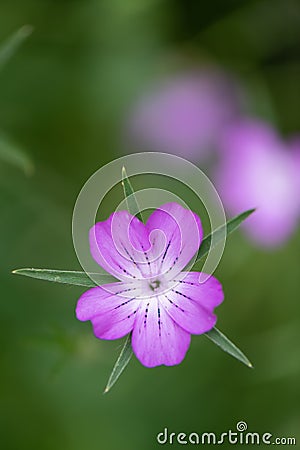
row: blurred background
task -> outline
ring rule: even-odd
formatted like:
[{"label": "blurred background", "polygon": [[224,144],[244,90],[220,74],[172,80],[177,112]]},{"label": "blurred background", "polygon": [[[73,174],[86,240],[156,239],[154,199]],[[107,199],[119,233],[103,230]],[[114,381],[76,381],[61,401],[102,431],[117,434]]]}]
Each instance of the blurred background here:
[{"label": "blurred background", "polygon": [[[300,2],[296,0],[213,1],[209,2],[174,0],[2,0],[0,6],[0,137],[1,361],[0,381],[1,403],[1,442],[4,450],[151,449],[158,447],[156,436],[165,427],[174,432],[225,432],[241,420],[247,421],[249,430],[300,439],[299,345],[300,337],[299,193],[300,143]],[[12,276],[11,270],[22,267],[33,267],[81,270],[72,245],[71,227],[72,211],[78,192],[90,175],[107,162],[128,153],[148,150],[169,152],[187,158],[208,174],[217,187],[229,217],[251,207],[258,207],[257,215],[240,231],[231,236],[216,274],[224,285],[225,301],[218,311],[218,327],[243,349],[256,368],[251,371],[218,349],[203,336],[194,336],[187,357],[179,367],[146,369],[133,359],[112,392],[103,397],[102,392],[123,342],[95,340],[89,323],[79,323],[74,316],[75,304],[83,289]],[[104,218],[111,213],[109,201],[100,213]],[[134,186],[143,187],[143,179],[132,179]],[[121,187],[114,192],[115,199],[121,200]]]}]

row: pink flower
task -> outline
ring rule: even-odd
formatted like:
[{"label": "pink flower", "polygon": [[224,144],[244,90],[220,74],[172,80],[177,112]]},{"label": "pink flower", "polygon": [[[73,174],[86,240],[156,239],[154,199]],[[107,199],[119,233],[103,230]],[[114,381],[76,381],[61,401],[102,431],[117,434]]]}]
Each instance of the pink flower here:
[{"label": "pink flower", "polygon": [[198,160],[210,151],[224,127],[236,114],[239,108],[239,104],[236,88],[226,77],[212,69],[206,69],[201,71],[196,71],[175,76],[159,83],[146,93],[140,97],[130,113],[127,128],[127,134],[132,145],[142,150],[162,151],[172,153],[195,160]]},{"label": "pink flower", "polygon": [[216,322],[216,317],[212,311],[222,302],[224,296],[220,282],[212,276],[200,283],[199,279],[200,273],[184,271],[187,265],[198,251],[203,235],[200,219],[196,214],[175,203],[169,203],[163,205],[152,213],[145,225],[126,211],[115,212],[105,221],[96,223],[90,231],[90,244],[92,256],[101,267],[121,281],[90,289],[81,296],[77,304],[76,311],[77,318],[82,321],[91,320],[96,338],[102,339],[118,339],[132,332],[132,347],[135,354],[142,364],[148,367],[179,364],[184,358],[190,344],[191,334],[202,334],[213,328]]},{"label": "pink flower", "polygon": [[296,228],[299,219],[300,207],[299,195],[300,145],[296,141],[290,144],[283,142],[274,129],[265,123],[252,120],[244,120],[231,126],[223,136],[220,146],[221,161],[216,176],[216,181],[221,197],[231,214],[237,214],[248,208],[257,208],[256,213],[251,216],[244,225],[245,229],[253,240],[264,246],[277,246],[286,240]]}]

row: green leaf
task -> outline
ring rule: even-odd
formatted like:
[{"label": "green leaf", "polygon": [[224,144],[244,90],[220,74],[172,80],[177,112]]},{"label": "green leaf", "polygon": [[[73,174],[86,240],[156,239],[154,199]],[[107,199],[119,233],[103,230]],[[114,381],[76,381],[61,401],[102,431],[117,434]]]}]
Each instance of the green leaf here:
[{"label": "green leaf", "polygon": [[253,368],[253,366],[249,360],[239,348],[234,344],[219,330],[215,327],[213,329],[206,333],[205,334],[208,338],[223,350],[250,368]]},{"label": "green leaf", "polygon": [[111,389],[118,379],[128,364],[133,354],[131,343],[131,334],[129,334],[126,338],[124,345],[118,358],[114,366],[110,376],[108,382],[104,391],[104,393],[107,393]]},{"label": "green leaf", "polygon": [[32,174],[34,169],[33,164],[30,159],[24,151],[15,143],[1,132],[0,133],[0,159],[10,164],[20,168],[28,175]]},{"label": "green leaf", "polygon": [[[54,270],[50,269],[45,269],[25,268],[14,270],[12,273],[42,280],[59,283],[63,283],[71,285],[76,285],[90,287],[98,286],[85,272],[75,271]],[[118,281],[112,276],[103,271],[103,273],[91,274],[98,284],[103,284]]]},{"label": "green leaf", "polygon": [[255,211],[255,209],[251,209],[242,213],[231,219],[224,225],[218,228],[212,233],[205,237],[202,242],[199,250],[194,264],[197,262],[207,254],[208,254],[211,245],[212,237],[214,237],[213,246],[217,245],[223,237],[225,228],[226,232],[226,236],[230,234],[241,225],[241,223]]},{"label": "green leaf", "polygon": [[33,31],[33,27],[29,25],[24,25],[6,40],[0,47],[0,70],[4,64],[13,56],[24,41]]},{"label": "green leaf", "polygon": [[[31,161],[24,151],[16,144],[11,140],[6,137],[3,133],[0,133],[0,159],[4,161],[20,168],[28,175],[32,174],[33,170],[33,165]],[[5,41],[0,47],[0,70],[15,53],[23,42],[31,33],[33,28],[29,25],[25,25],[18,30]]]},{"label": "green leaf", "polygon": [[126,171],[125,167],[123,167],[122,170],[122,183],[124,195],[126,202],[128,210],[132,215],[136,216],[139,220],[143,222],[143,218],[138,205],[135,195],[135,193],[129,180]]}]

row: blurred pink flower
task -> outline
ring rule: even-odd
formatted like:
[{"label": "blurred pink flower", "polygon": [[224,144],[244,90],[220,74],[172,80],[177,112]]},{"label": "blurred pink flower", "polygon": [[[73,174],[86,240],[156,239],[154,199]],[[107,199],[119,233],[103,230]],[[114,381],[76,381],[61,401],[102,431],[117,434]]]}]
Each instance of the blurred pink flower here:
[{"label": "blurred pink flower", "polygon": [[260,121],[245,120],[229,127],[220,141],[220,161],[215,180],[221,197],[230,213],[237,214],[248,208],[257,207],[256,213],[252,215],[244,226],[251,238],[263,246],[275,246],[280,244],[288,238],[297,226],[300,210],[299,191],[300,183],[299,179],[300,161],[300,140],[296,140],[292,143],[284,143],[272,127]]},{"label": "blurred pink flower", "polygon": [[166,79],[139,98],[129,114],[126,133],[131,143],[140,150],[165,151],[195,160],[200,160],[202,156],[211,150],[224,126],[237,115],[239,102],[236,86],[223,75],[218,72],[208,69],[179,75]]}]

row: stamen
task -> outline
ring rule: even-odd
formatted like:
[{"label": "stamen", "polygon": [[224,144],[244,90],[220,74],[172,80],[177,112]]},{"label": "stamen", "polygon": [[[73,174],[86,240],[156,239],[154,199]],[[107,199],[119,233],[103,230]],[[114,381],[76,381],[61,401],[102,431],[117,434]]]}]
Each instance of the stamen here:
[{"label": "stamen", "polygon": [[158,280],[156,280],[149,282],[149,287],[150,287],[152,291],[154,291],[159,288],[161,283],[160,280],[156,279]]}]

